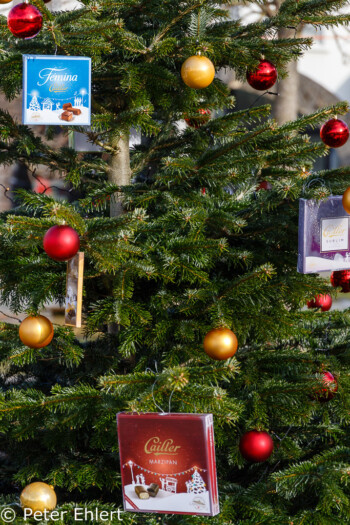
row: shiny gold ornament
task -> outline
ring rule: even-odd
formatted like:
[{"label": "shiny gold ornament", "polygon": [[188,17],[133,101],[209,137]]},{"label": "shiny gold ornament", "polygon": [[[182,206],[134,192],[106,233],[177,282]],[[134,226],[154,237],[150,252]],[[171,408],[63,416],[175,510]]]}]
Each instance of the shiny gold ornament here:
[{"label": "shiny gold ornament", "polygon": [[37,511],[42,512],[47,511],[51,511],[56,508],[57,503],[57,499],[56,494],[52,486],[42,482],[35,482],[26,486],[23,490],[20,496],[20,500],[22,508],[31,509],[33,513]]},{"label": "shiny gold ornament", "polygon": [[201,89],[206,87],[211,84],[214,78],[215,74],[215,69],[213,64],[210,59],[204,56],[199,55],[195,55],[188,58],[183,64],[181,70],[181,76],[185,84],[190,87],[196,89]]},{"label": "shiny gold ornament", "polygon": [[13,0],[0,0],[0,4],[6,4],[11,2]]},{"label": "shiny gold ornament", "polygon": [[19,329],[19,336],[23,344],[31,348],[41,348],[47,346],[51,341],[54,335],[54,331],[53,326],[50,320],[44,316],[40,315],[35,317],[34,316],[30,316],[24,319],[21,323]]},{"label": "shiny gold ornament", "polygon": [[348,187],[343,194],[342,203],[345,211],[349,214],[350,214],[350,187]]},{"label": "shiny gold ornament", "polygon": [[236,336],[231,330],[224,328],[216,328],[208,332],[205,337],[203,343],[205,352],[212,358],[216,360],[225,360],[231,357],[236,353],[238,346],[238,341]]}]

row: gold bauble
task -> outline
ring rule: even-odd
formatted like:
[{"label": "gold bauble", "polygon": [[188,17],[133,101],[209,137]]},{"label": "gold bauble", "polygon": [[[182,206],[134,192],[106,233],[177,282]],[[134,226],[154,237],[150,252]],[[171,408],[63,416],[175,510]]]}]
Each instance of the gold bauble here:
[{"label": "gold bauble", "polygon": [[238,341],[236,335],[230,330],[226,328],[216,328],[208,332],[205,337],[203,343],[205,352],[212,358],[216,360],[225,360],[231,357],[236,353],[238,346]]},{"label": "gold bauble", "polygon": [[348,187],[343,194],[342,203],[345,211],[349,214],[350,214],[350,187]]},{"label": "gold bauble", "polygon": [[214,78],[215,74],[215,69],[213,63],[207,57],[199,55],[195,55],[188,58],[183,64],[181,70],[181,76],[185,84],[190,87],[196,89],[201,89],[206,87],[211,84]]},{"label": "gold bauble", "polygon": [[35,317],[34,316],[30,316],[24,319],[21,323],[19,329],[19,336],[23,344],[31,348],[41,348],[47,346],[51,341],[54,335],[54,331],[53,326],[50,320],[44,316],[40,315]]},{"label": "gold bauble", "polygon": [[35,482],[26,486],[23,490],[20,496],[20,500],[22,508],[31,509],[33,513],[37,511],[42,512],[47,511],[51,511],[56,508],[57,503],[57,499],[56,494],[52,486],[42,482]]},{"label": "gold bauble", "polygon": [[6,4],[11,2],[13,0],[0,0],[0,4]]}]

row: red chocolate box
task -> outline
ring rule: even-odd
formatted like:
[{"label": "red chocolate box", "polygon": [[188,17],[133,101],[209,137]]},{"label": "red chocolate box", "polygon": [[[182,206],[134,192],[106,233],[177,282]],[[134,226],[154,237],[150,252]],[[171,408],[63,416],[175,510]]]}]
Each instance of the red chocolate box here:
[{"label": "red chocolate box", "polygon": [[213,516],[219,513],[219,508],[212,414],[198,414],[118,413],[117,418],[123,494],[125,511],[201,515]]}]

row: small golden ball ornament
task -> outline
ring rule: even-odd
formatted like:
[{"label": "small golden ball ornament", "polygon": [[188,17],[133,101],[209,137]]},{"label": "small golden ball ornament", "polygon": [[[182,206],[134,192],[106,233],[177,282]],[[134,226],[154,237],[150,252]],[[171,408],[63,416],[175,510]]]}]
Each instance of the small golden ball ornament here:
[{"label": "small golden ball ornament", "polygon": [[215,68],[213,64],[210,59],[204,56],[200,55],[194,55],[185,60],[181,68],[181,76],[184,82],[188,87],[196,89],[201,89],[205,88],[211,84],[214,78],[215,74]]},{"label": "small golden ball ornament", "polygon": [[31,509],[33,513],[37,511],[42,512],[47,511],[51,511],[56,508],[57,502],[57,497],[53,487],[45,483],[41,482],[35,482],[26,486],[23,490],[20,496],[20,500],[22,508]]},{"label": "small golden ball ornament", "polygon": [[212,358],[216,360],[225,360],[231,357],[236,353],[238,346],[238,341],[236,335],[230,330],[226,328],[216,328],[209,331],[206,335],[203,343],[205,352]]},{"label": "small golden ball ornament", "polygon": [[349,214],[350,214],[350,185],[345,191],[343,194],[342,201],[343,206],[345,211]]},{"label": "small golden ball ornament", "polygon": [[47,346],[51,341],[53,337],[54,333],[53,325],[49,319],[41,315],[36,316],[29,316],[22,321],[19,328],[19,336],[23,344],[31,348],[38,349]]}]

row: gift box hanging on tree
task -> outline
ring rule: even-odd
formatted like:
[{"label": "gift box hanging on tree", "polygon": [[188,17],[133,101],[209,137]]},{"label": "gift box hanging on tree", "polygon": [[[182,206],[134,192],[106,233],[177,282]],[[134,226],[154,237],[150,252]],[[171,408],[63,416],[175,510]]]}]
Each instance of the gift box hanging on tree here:
[{"label": "gift box hanging on tree", "polygon": [[299,216],[298,272],[303,273],[312,273],[326,271],[332,271],[350,269],[350,245],[349,216],[344,209],[342,202],[342,196],[332,196],[326,199],[318,201],[314,200],[300,199]]},{"label": "gift box hanging on tree", "polygon": [[60,125],[79,126],[91,124],[91,59],[87,57],[36,55],[23,55],[23,123],[33,125]]},{"label": "gift box hanging on tree", "polygon": [[117,418],[124,510],[134,512],[187,514],[212,516],[219,513],[219,508],[213,428],[213,418],[210,414],[118,413]]}]

